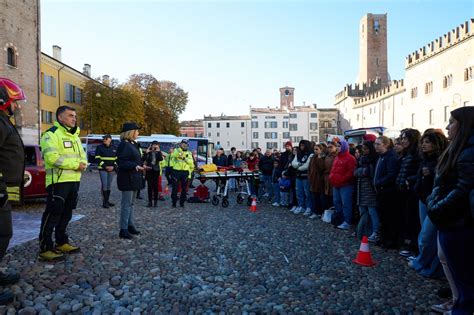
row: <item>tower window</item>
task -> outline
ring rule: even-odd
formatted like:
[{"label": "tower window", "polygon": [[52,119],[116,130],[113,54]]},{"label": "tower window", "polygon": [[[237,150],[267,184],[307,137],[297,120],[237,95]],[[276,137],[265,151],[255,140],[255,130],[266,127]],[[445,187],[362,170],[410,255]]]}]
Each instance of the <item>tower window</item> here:
[{"label": "tower window", "polygon": [[7,63],[8,65],[13,67],[17,67],[17,65],[15,53],[14,49],[11,47],[10,46],[7,50]]},{"label": "tower window", "polygon": [[380,29],[380,27],[379,20],[374,20],[374,30],[377,34]]}]

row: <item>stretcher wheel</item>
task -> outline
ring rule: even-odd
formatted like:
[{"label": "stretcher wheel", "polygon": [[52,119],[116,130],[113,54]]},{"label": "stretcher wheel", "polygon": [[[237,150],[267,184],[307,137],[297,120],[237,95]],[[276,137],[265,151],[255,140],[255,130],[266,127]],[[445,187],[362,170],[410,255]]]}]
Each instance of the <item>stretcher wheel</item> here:
[{"label": "stretcher wheel", "polygon": [[247,206],[251,206],[252,202],[252,198],[250,195],[247,199]]},{"label": "stretcher wheel", "polygon": [[242,204],[244,201],[244,199],[242,195],[240,194],[238,194],[236,198],[236,202],[239,204]]},{"label": "stretcher wheel", "polygon": [[217,206],[219,203],[219,198],[217,196],[213,196],[212,199],[211,203],[215,206]]},{"label": "stretcher wheel", "polygon": [[222,207],[227,208],[229,206],[229,202],[228,198],[223,198],[222,203]]}]

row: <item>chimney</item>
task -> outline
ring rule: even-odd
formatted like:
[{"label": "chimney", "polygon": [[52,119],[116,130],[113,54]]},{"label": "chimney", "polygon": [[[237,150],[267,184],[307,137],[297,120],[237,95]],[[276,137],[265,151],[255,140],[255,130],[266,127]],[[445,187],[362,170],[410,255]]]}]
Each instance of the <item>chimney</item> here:
[{"label": "chimney", "polygon": [[91,65],[89,64],[84,64],[83,70],[83,74],[89,77],[91,77]]},{"label": "chimney", "polygon": [[102,83],[105,85],[109,86],[110,80],[109,75],[103,75],[102,78]]},{"label": "chimney", "polygon": [[61,61],[61,47],[56,45],[53,45],[53,58],[54,58],[59,61]]}]

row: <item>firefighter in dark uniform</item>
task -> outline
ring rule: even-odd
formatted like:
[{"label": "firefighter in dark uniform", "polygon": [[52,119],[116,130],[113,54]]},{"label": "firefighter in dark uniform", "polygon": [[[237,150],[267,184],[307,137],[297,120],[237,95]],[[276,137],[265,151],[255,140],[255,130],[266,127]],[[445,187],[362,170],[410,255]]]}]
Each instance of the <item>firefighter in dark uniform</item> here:
[{"label": "firefighter in dark uniform", "polygon": [[[19,106],[15,101],[26,99],[24,94],[20,87],[14,82],[4,78],[0,78],[0,260],[5,256],[12,234],[11,202],[20,202],[20,197],[21,187],[23,183],[24,165],[24,149],[21,137],[15,126],[11,122],[10,118],[14,112],[19,112]],[[18,274],[5,274],[0,271],[0,286],[10,285],[18,282],[20,278]],[[0,292],[0,305],[5,305],[13,301],[13,294],[8,291]]]},{"label": "firefighter in dark uniform", "polygon": [[107,134],[103,138],[103,144],[97,146],[95,153],[95,159],[98,164],[98,168],[101,182],[101,190],[103,202],[102,207],[104,208],[108,208],[115,205],[109,201],[111,190],[111,186],[114,179],[116,175],[115,171],[116,171],[117,166],[116,162],[117,158],[116,154],[117,150],[112,144],[112,139],[111,135]]}]

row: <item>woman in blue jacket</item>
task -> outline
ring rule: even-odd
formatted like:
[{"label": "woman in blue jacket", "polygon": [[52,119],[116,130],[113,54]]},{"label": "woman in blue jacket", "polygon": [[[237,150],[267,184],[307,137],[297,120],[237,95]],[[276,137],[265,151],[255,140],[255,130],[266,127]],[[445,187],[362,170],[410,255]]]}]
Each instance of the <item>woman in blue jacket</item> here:
[{"label": "woman in blue jacket", "polygon": [[449,144],[447,149],[443,152],[437,165],[433,191],[427,200],[429,217],[439,230],[438,235],[440,260],[443,255],[446,260],[449,271],[453,278],[447,277],[454,296],[458,295],[452,309],[452,314],[474,314],[474,210],[470,203],[470,195],[474,187],[474,106],[468,106],[459,108],[451,112],[451,116],[447,127]]},{"label": "woman in blue jacket", "polygon": [[123,123],[122,130],[120,136],[121,141],[117,149],[117,163],[118,167],[117,182],[118,188],[122,193],[120,221],[120,229],[119,238],[132,239],[132,234],[139,234],[134,225],[133,212],[133,206],[137,191],[144,188],[144,184],[142,178],[142,173],[145,169],[142,165],[142,159],[138,143],[135,142],[139,134],[137,125],[133,122]]}]

